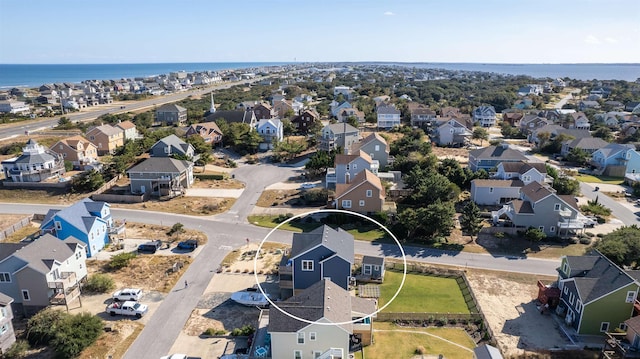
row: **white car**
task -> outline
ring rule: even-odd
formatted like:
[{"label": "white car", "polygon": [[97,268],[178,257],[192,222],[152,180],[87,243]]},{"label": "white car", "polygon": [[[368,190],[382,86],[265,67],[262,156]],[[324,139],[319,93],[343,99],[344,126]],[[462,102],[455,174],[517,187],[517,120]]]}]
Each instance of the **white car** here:
[{"label": "white car", "polygon": [[190,357],[185,354],[171,354],[173,355],[163,356],[159,359],[201,359],[199,358]]},{"label": "white car", "polygon": [[303,189],[308,189],[315,188],[316,186],[315,184],[311,183],[303,183],[300,188]]},{"label": "white car", "polygon": [[113,300],[117,302],[118,301],[137,301],[141,298],[143,293],[142,289],[136,288],[124,288],[124,289],[117,291],[113,294]]}]

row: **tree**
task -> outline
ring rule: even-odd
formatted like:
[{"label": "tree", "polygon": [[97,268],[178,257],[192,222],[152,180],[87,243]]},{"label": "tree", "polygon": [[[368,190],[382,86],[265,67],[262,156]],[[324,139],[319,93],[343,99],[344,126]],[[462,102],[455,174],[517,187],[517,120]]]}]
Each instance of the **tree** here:
[{"label": "tree", "polygon": [[355,128],[358,128],[359,126],[360,125],[358,120],[357,117],[353,116],[348,116],[346,120],[348,124]]},{"label": "tree", "polygon": [[328,168],[333,166],[335,157],[335,153],[333,152],[317,151],[309,160],[305,165],[305,169],[309,177],[314,178],[325,174],[327,169]]},{"label": "tree", "polygon": [[552,186],[557,192],[558,195],[574,195],[578,194],[580,189],[580,185],[579,181],[572,179],[568,177],[558,177],[553,180]]},{"label": "tree", "polygon": [[403,240],[414,242],[431,240],[436,236],[446,236],[450,234],[455,225],[454,220],[455,210],[452,203],[438,200],[423,207],[413,208],[407,208],[398,214],[397,222],[400,230],[404,235]]},{"label": "tree", "polygon": [[101,187],[105,182],[102,173],[95,170],[91,170],[82,174],[74,179],[72,185],[73,190],[77,192],[90,192],[95,190]]},{"label": "tree", "polygon": [[582,166],[588,163],[589,156],[586,151],[576,147],[577,148],[574,148],[567,154],[566,159],[567,161],[575,163]]},{"label": "tree", "polygon": [[637,269],[640,265],[640,227],[634,225],[619,228],[614,231],[604,235],[595,245],[595,248],[612,261],[620,266],[630,266]]},{"label": "tree", "polygon": [[538,148],[542,149],[542,147],[543,149],[550,138],[551,136],[552,135],[548,132],[541,132],[536,135],[536,136],[538,139]]},{"label": "tree", "polygon": [[489,139],[489,135],[488,131],[484,128],[480,127],[476,127],[478,128],[475,128],[472,135],[472,139],[480,139],[481,141],[481,146],[483,145],[483,141]]},{"label": "tree", "polygon": [[72,162],[67,160],[64,160],[64,164],[65,170],[66,171],[68,172],[73,170],[74,166]]},{"label": "tree", "polygon": [[418,204],[433,203],[437,201],[450,201],[458,197],[460,190],[456,185],[451,182],[444,176],[434,171],[428,170],[423,170],[419,168],[414,168],[405,178],[405,183],[407,188],[413,189],[412,194],[404,200],[408,204]]},{"label": "tree", "polygon": [[282,161],[286,161],[290,160],[294,158],[307,148],[304,142],[297,141],[293,141],[288,138],[285,141],[277,142],[273,150],[275,160]]},{"label": "tree", "polygon": [[601,126],[603,127],[599,127],[594,131],[592,132],[592,136],[595,137],[601,138],[605,141],[609,142],[613,140],[613,135],[611,130],[607,127]]},{"label": "tree", "polygon": [[190,144],[194,147],[195,153],[198,154],[210,153],[212,149],[211,144],[207,143],[201,136],[197,135],[194,135],[187,137],[185,142],[189,143]]},{"label": "tree", "polygon": [[459,219],[461,226],[462,231],[470,235],[471,239],[479,233],[483,226],[482,223],[482,219],[480,216],[480,211],[476,203],[471,200],[463,207],[462,213]]},{"label": "tree", "polygon": [[59,357],[69,358],[73,358],[80,354],[84,349],[94,343],[102,332],[103,328],[103,322],[99,317],[86,312],[80,314],[63,316],[61,321],[58,323],[55,335],[53,339],[50,343]]},{"label": "tree", "polygon": [[47,308],[38,312],[28,320],[26,327],[26,338],[32,346],[46,345],[54,338],[57,331],[57,326],[62,319],[63,316],[68,315],[67,313],[49,308]]},{"label": "tree", "polygon": [[455,184],[460,188],[466,188],[467,182],[467,175],[457,160],[450,158],[444,158],[440,163],[438,167],[438,172],[448,178],[451,182]]},{"label": "tree", "polygon": [[541,230],[542,229],[530,227],[524,233],[525,238],[531,242],[533,245],[534,241],[536,243],[541,241],[546,238],[546,233]]}]

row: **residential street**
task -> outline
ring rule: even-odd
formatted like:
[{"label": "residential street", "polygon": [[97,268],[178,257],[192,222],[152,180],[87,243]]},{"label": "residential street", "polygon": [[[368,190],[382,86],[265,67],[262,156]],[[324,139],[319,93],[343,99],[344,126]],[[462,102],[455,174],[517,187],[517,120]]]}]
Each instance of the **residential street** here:
[{"label": "residential street", "polygon": [[[112,215],[114,219],[170,226],[177,222],[183,223],[185,227],[202,231],[208,236],[208,242],[180,280],[167,296],[124,357],[134,359],[159,357],[167,354],[203,293],[223,258],[230,250],[241,247],[246,244],[246,238],[256,242],[262,240],[270,230],[250,225],[246,220],[264,188],[274,183],[284,181],[301,174],[301,168],[282,167],[262,163],[255,165],[242,165],[232,173],[247,186],[230,211],[216,216],[200,217],[136,210],[112,208]],[[497,256],[460,252],[450,252],[418,247],[402,246],[409,260],[435,264],[555,276],[558,260],[551,260]],[[593,191],[593,185],[581,183],[582,193],[590,199],[598,195],[601,202],[613,210],[613,214],[627,224],[637,223],[637,217],[628,209],[601,193]],[[395,245],[356,241],[355,252],[359,254],[378,255],[395,258],[401,258],[400,249]],[[2,203],[0,207],[0,213],[26,214],[37,213],[44,213],[57,206],[33,204],[14,204]],[[292,232],[276,231],[269,240],[291,244]],[[188,288],[183,287],[186,279],[189,284]]]},{"label": "residential street", "polygon": [[639,217],[627,208],[601,192],[596,192],[594,187],[598,184],[592,183],[580,182],[580,189],[583,195],[593,201],[597,196],[599,203],[612,210],[612,215],[628,226],[633,225],[640,225]]}]

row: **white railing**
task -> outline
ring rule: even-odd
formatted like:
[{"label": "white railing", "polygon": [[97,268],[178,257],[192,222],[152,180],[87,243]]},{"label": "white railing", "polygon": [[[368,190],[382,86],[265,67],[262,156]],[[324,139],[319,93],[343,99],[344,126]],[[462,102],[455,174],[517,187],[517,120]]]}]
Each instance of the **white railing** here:
[{"label": "white railing", "polygon": [[343,350],[340,348],[330,348],[330,349],[321,354],[320,356],[315,359],[329,359],[340,358],[344,358],[343,354]]}]

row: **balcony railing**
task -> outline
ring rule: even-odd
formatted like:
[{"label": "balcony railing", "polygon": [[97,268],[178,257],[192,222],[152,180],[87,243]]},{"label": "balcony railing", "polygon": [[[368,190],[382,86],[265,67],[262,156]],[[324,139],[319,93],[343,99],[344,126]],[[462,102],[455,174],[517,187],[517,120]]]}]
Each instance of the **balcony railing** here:
[{"label": "balcony railing", "polygon": [[80,290],[77,286],[74,289],[66,293],[62,292],[57,292],[51,297],[50,298],[49,302],[53,305],[64,305],[68,304],[79,297],[80,295]]},{"label": "balcony railing", "polygon": [[77,284],[77,280],[75,272],[62,272],[60,276],[57,280],[48,283],[48,288],[53,289],[61,289],[65,290],[76,285]]}]

